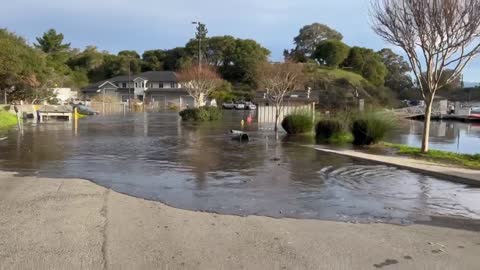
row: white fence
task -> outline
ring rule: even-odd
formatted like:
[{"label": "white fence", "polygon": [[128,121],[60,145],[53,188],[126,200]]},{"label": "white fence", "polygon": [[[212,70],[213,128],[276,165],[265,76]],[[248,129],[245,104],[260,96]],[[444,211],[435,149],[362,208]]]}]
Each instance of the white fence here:
[{"label": "white fence", "polygon": [[[280,113],[279,120],[281,122],[285,116],[298,112],[307,112],[312,114],[312,118],[314,115],[314,104],[304,104],[300,105],[285,105]],[[258,118],[258,123],[274,123],[275,121],[276,111],[275,106],[271,106],[259,105],[257,114]]]}]

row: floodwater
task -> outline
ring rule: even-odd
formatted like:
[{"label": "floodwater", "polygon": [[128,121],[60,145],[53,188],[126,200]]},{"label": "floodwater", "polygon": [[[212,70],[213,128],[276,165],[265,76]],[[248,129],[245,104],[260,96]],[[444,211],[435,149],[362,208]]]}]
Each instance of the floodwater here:
[{"label": "floodwater", "polygon": [[194,124],[181,122],[175,113],[144,113],[107,117],[94,117],[81,120],[77,131],[68,123],[25,124],[23,135],[14,128],[5,135],[9,138],[0,142],[0,169],[47,177],[78,178],[89,179],[101,185],[129,195],[160,201],[180,208],[229,214],[321,219],[366,222],[378,221],[400,223],[429,221],[431,216],[461,217],[475,219],[480,219],[480,190],[407,171],[320,152],[304,145],[314,145],[310,138],[291,139],[284,137],[281,142],[275,143],[272,131],[254,124],[245,127],[251,138],[251,142],[243,143],[231,140],[229,132],[231,128],[239,129],[242,112],[228,112],[221,123]]},{"label": "floodwater", "polygon": [[[480,123],[468,123],[456,121],[431,121],[430,142],[430,147],[434,149],[460,153],[473,154],[480,154]],[[416,147],[420,147],[421,145],[423,129],[423,122],[415,120],[405,120],[400,123],[396,131],[391,133],[387,139],[388,142],[404,144]]]}]

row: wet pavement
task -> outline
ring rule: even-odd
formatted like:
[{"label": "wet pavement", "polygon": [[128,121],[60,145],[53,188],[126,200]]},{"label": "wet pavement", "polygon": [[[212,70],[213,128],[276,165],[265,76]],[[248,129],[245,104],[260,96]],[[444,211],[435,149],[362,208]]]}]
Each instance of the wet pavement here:
[{"label": "wet pavement", "polygon": [[0,142],[0,170],[16,171],[28,175],[64,178],[82,178],[133,196],[160,201],[179,208],[228,214],[339,220],[358,222],[383,222],[404,223],[429,221],[432,216],[458,217],[480,219],[480,190],[463,185],[391,167],[351,159],[347,157],[323,153],[302,145],[315,143],[309,138],[283,138],[281,142],[275,143],[272,130],[253,124],[245,127],[251,138],[251,142],[243,143],[231,140],[229,129],[239,129],[243,112],[227,112],[223,121],[216,123],[193,124],[181,122],[175,113],[142,113],[123,116],[86,118],[81,120],[77,132],[69,123],[26,124],[22,135],[15,128],[4,135],[9,138]]}]

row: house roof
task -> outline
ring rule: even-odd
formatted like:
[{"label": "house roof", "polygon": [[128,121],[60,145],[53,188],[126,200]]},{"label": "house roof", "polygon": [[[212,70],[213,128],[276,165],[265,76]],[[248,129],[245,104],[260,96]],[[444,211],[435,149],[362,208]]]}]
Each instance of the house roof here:
[{"label": "house roof", "polygon": [[177,76],[175,72],[169,71],[149,71],[137,75],[136,77],[140,77],[144,78],[149,81],[160,82],[177,82]]},{"label": "house roof", "polygon": [[175,72],[171,71],[149,71],[138,74],[129,76],[119,76],[115,77],[105,80],[94,83],[80,90],[85,91],[96,91],[106,83],[108,82],[114,84],[120,82],[126,82],[133,81],[138,78],[142,78],[151,82],[177,82],[177,76]]},{"label": "house roof", "polygon": [[[314,102],[319,99],[318,98],[318,91],[314,90],[311,90],[310,95],[311,96],[308,96],[308,92],[305,90],[296,90],[294,91],[293,91],[288,95],[284,97],[284,101],[292,103],[297,102],[301,103],[310,102]],[[268,99],[264,98],[264,93],[266,92],[257,92],[255,97],[254,98],[254,102],[260,103],[263,102],[267,102],[268,104]]]},{"label": "house roof", "polygon": [[[307,98],[308,94],[307,90],[294,90],[284,97],[287,98]],[[311,89],[309,98],[318,98],[320,90]],[[259,91],[257,91],[255,97],[257,99],[262,99],[264,95],[265,92]]]},{"label": "house roof", "polygon": [[182,88],[150,88],[145,91],[148,93],[177,93],[188,94],[188,92],[186,89]]}]

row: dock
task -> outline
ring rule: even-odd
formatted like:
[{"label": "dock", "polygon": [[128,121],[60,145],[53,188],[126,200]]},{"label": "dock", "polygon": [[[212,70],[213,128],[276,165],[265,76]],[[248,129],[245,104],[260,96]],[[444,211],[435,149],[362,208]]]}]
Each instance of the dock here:
[{"label": "dock", "polygon": [[57,106],[58,105],[43,105],[37,112],[38,119],[40,123],[44,123],[43,122],[52,118],[59,119],[66,119],[70,122],[72,121],[73,115],[72,110],[70,107],[61,105]]},{"label": "dock", "polygon": [[[448,101],[446,100],[435,101],[432,111],[431,118],[433,120],[451,120],[467,122],[480,122],[480,115],[473,112],[471,107],[462,107],[459,102],[455,102],[455,107],[454,112],[448,112]],[[394,113],[400,117],[408,119],[415,119],[419,120],[424,119],[425,115],[425,106],[413,106],[394,110]]]}]

